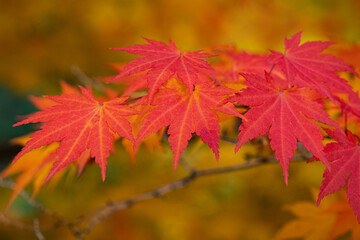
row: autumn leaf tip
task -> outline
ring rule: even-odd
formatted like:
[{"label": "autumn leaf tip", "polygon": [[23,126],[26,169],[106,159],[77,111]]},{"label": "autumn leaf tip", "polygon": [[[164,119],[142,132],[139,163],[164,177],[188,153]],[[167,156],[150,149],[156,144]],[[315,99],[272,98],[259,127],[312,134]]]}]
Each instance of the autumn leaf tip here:
[{"label": "autumn leaf tip", "polygon": [[239,116],[243,121],[247,122],[248,120],[244,115],[239,113],[239,114],[238,118]]},{"label": "autumn leaf tip", "polygon": [[302,30],[300,31],[299,31],[292,35],[292,36],[288,38],[286,39],[300,38],[301,38],[302,34],[303,34],[303,30]]},{"label": "autumn leaf tip", "polygon": [[152,40],[143,36],[140,38],[144,39],[147,43],[152,44],[153,41],[156,41],[154,40]]},{"label": "autumn leaf tip", "polygon": [[102,181],[105,182],[106,174],[105,169],[103,172],[103,169],[101,173]]},{"label": "autumn leaf tip", "polygon": [[239,141],[236,145],[236,146],[234,150],[235,153],[237,153],[241,147],[242,144],[239,144]]},{"label": "autumn leaf tip", "polygon": [[42,184],[46,184],[54,175],[55,174],[50,172],[46,178],[44,180]]},{"label": "autumn leaf tip", "polygon": [[120,73],[115,76],[110,78],[107,82],[108,83],[114,82],[115,81],[121,78],[122,77],[123,77],[121,73]]},{"label": "autumn leaf tip", "polygon": [[123,48],[112,47],[108,49],[110,50],[114,50],[125,51],[125,49]]},{"label": "autumn leaf tip", "polygon": [[20,151],[14,158],[11,163],[12,164],[13,164],[21,157],[25,154],[23,151]]},{"label": "autumn leaf tip", "polygon": [[52,168],[43,182],[43,184],[45,184],[58,172],[59,172],[62,167],[58,166],[60,165],[54,166],[54,164]]},{"label": "autumn leaf tip", "polygon": [[174,158],[174,165],[173,170],[176,171],[178,165],[179,159],[180,158],[175,159],[177,158]]},{"label": "autumn leaf tip", "polygon": [[285,174],[284,179],[286,186],[288,186],[288,175],[286,175]]},{"label": "autumn leaf tip", "polygon": [[12,127],[16,127],[24,124],[22,122],[18,122],[14,124],[13,123]]},{"label": "autumn leaf tip", "polygon": [[324,196],[320,196],[321,192],[320,191],[318,198],[316,202],[316,205],[319,206],[323,197]]}]

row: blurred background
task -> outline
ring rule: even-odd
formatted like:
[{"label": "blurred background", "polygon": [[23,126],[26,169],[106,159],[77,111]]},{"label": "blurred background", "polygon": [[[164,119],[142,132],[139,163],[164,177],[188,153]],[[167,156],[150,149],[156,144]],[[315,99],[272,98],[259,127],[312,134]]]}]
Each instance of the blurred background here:
[{"label": "blurred background", "polygon": [[[182,50],[196,50],[220,44],[233,44],[248,51],[268,53],[268,49],[283,51],[283,39],[304,30],[303,40],[328,40],[338,42],[337,48],[349,49],[360,42],[360,0],[295,0],[291,1],[269,0],[145,0],[128,1],[122,0],[85,1],[53,0],[14,1],[0,0],[0,166],[5,167],[20,148],[9,144],[10,139],[28,133],[32,127],[11,127],[17,116],[32,113],[36,109],[27,100],[28,95],[60,94],[60,80],[75,84],[80,83],[73,69],[79,69],[88,76],[93,77],[114,74],[108,64],[131,60],[133,55],[108,49],[112,47],[122,47],[144,42],[142,37],[163,41],[173,40]],[[290,214],[281,208],[286,204],[311,198],[310,188],[320,186],[323,167],[319,164],[293,163],[290,167],[289,186],[285,186],[279,165],[268,165],[245,171],[200,179],[189,187],[169,194],[164,198],[147,201],[112,216],[97,226],[87,239],[260,239],[270,239],[283,224],[291,218]],[[140,152],[135,166],[119,144],[109,162],[106,182],[102,184],[98,167],[91,165],[80,178],[63,179],[53,190],[49,185],[42,190],[37,198],[39,202],[63,216],[71,219],[109,201],[133,196],[159,186],[184,175],[184,171],[180,167],[175,173],[172,169],[172,157],[168,147],[161,151],[150,152],[144,148]],[[193,165],[200,167],[211,167],[235,164],[243,161],[242,156],[249,148],[236,155],[232,154],[234,147],[227,143],[222,143],[220,151],[222,155],[218,164],[206,146],[193,144],[184,154]],[[37,211],[19,197],[8,211],[12,217],[26,221],[38,216]],[[0,239],[37,239],[30,233],[0,224]],[[60,228],[43,232],[46,238],[53,239],[71,239],[71,234],[65,229]],[[9,197],[10,190],[0,189],[1,204]],[[40,224],[46,225],[47,220],[40,217]],[[352,62],[360,59],[351,59],[351,50],[347,56]]]}]

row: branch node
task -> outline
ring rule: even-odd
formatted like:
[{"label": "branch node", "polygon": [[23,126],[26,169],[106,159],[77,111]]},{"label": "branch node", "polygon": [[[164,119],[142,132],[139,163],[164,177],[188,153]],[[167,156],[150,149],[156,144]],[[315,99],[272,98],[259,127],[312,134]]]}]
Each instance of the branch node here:
[{"label": "branch node", "polygon": [[124,205],[130,207],[135,203],[133,199],[129,199],[125,201],[124,200]]}]

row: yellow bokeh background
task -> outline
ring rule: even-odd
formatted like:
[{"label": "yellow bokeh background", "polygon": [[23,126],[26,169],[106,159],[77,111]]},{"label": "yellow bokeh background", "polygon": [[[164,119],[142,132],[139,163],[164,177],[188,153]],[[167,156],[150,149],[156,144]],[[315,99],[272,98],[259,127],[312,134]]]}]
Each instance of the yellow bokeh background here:
[{"label": "yellow bokeh background", "polygon": [[60,78],[76,81],[70,70],[71,66],[76,65],[91,77],[110,73],[106,64],[128,60],[131,56],[115,51],[108,50],[112,47],[121,47],[144,42],[141,37],[165,41],[171,38],[184,50],[195,50],[221,44],[235,44],[243,50],[265,52],[269,49],[281,50],[284,37],[290,36],[299,31],[304,31],[304,40],[330,40],[338,42],[359,41],[360,35],[359,25],[360,21],[360,2],[356,0],[315,0],[294,0],[290,1],[272,0],[196,0],[192,1],[184,0],[147,0],[127,1],[123,0],[81,1],[56,0],[52,1],[37,0],[31,1],[11,1],[1,0],[0,5],[0,81],[18,91],[48,93],[48,88],[55,88]]}]

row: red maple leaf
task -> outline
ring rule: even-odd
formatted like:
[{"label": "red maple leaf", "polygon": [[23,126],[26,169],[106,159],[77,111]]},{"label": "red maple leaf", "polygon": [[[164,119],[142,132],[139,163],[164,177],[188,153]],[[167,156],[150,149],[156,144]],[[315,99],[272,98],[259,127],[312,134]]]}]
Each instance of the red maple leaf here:
[{"label": "red maple leaf", "polygon": [[[239,82],[239,78],[242,73],[263,74],[264,70],[270,71],[272,67],[272,63],[269,63],[268,59],[269,57],[268,55],[256,54],[252,54],[245,51],[240,51],[236,49],[232,48],[233,49],[227,49],[219,51],[219,56],[221,60],[220,62],[213,65],[219,76],[221,81],[235,83]],[[278,71],[272,71],[272,74],[278,74]]]},{"label": "red maple leaf", "polygon": [[[146,89],[147,87],[147,83],[146,72],[141,72],[143,73],[133,74],[131,76],[127,76],[119,77],[117,75],[114,79],[114,76],[109,76],[101,77],[102,81],[106,82],[110,81],[122,84],[125,84],[126,88],[127,89],[121,89],[120,91],[122,92],[121,96],[129,96],[135,92],[141,90]],[[111,68],[119,72],[123,71],[125,65],[123,64],[113,64],[112,63]]]},{"label": "red maple leaf", "polygon": [[324,150],[326,158],[330,161],[331,172],[328,168],[324,170],[323,180],[320,188],[320,192],[318,197],[317,204],[320,204],[321,200],[327,195],[337,191],[347,184],[347,196],[356,216],[357,216],[359,223],[360,221],[360,148],[359,144],[360,142],[358,137],[354,135],[349,131],[345,134],[342,130],[338,129],[333,131],[327,130],[328,134],[337,142],[330,143],[326,145]]},{"label": "red maple leaf", "polygon": [[213,71],[208,62],[202,59],[213,56],[213,55],[203,53],[200,51],[195,51],[191,52],[181,51],[176,47],[175,43],[170,40],[169,42],[169,46],[164,43],[157,41],[144,38],[149,44],[131,46],[124,48],[112,48],[116,50],[126,51],[133,54],[141,55],[144,57],[136,58],[125,66],[122,72],[121,72],[114,78],[110,82],[122,77],[149,70],[147,73],[147,79],[149,91],[149,102],[151,103],[153,96],[158,89],[175,74],[185,83],[191,93],[196,82],[199,77],[199,73]]},{"label": "red maple leaf", "polygon": [[117,98],[105,102],[101,104],[95,99],[91,92],[84,88],[80,87],[83,96],[76,94],[63,94],[59,96],[48,96],[46,97],[57,104],[34,114],[13,126],[17,126],[30,123],[45,122],[41,127],[41,130],[37,131],[31,135],[29,140],[19,154],[15,157],[14,162],[26,153],[32,150],[51,143],[61,141],[60,147],[56,150],[57,158],[46,180],[47,181],[57,172],[68,165],[76,159],[85,151],[89,148],[91,156],[95,158],[95,162],[99,164],[103,180],[105,179],[106,165],[109,152],[113,148],[114,136],[113,132],[123,137],[133,140],[130,124],[123,116],[132,115],[137,113],[136,111],[127,106],[122,104],[128,97]]},{"label": "red maple leaf", "polygon": [[342,59],[337,58],[329,54],[320,54],[320,53],[335,43],[329,42],[315,41],[307,42],[301,45],[300,44],[301,36],[302,32],[300,32],[285,40],[285,52],[283,53],[275,51],[272,51],[273,55],[272,58],[275,64],[280,67],[281,70],[291,85],[297,85],[303,87],[308,87],[326,96],[331,98],[332,94],[330,87],[334,87],[338,90],[348,93],[352,93],[352,89],[350,85],[348,85],[346,81],[338,76],[334,71],[343,71],[356,73],[350,66],[344,63]]},{"label": "red maple leaf", "polygon": [[351,111],[354,114],[358,117],[360,117],[360,100],[359,95],[356,91],[354,94],[349,94],[347,106],[347,110]]},{"label": "red maple leaf", "polygon": [[257,75],[251,74],[243,74],[246,80],[247,88],[229,99],[235,101],[239,104],[253,107],[244,116],[247,120],[240,125],[239,130],[238,142],[236,147],[236,151],[245,143],[249,140],[265,134],[269,131],[269,135],[271,148],[275,151],[275,156],[280,162],[285,180],[286,184],[288,180],[288,166],[297,146],[297,140],[303,143],[305,147],[321,160],[324,164],[328,163],[322,151],[323,147],[322,141],[323,137],[319,127],[312,121],[309,118],[322,123],[333,126],[337,126],[336,122],[329,118],[328,114],[323,110],[321,105],[315,101],[319,95],[307,88],[288,87],[284,82],[273,78],[267,74],[265,79]]},{"label": "red maple leaf", "polygon": [[224,103],[223,95],[232,95],[235,91],[226,87],[220,86],[216,87],[212,87],[212,81],[199,79],[192,93],[190,93],[184,85],[173,79],[174,80],[168,82],[167,86],[159,90],[156,94],[151,105],[155,106],[144,119],[136,139],[136,146],[147,136],[153,132],[158,132],[163,126],[169,126],[168,133],[170,135],[168,139],[171,145],[174,157],[174,168],[176,168],[180,157],[192,136],[192,133],[196,133],[196,135],[200,136],[203,142],[208,144],[214,153],[217,159],[219,158],[218,142],[220,141],[219,132],[220,134],[220,127],[217,116],[213,110],[219,111],[231,115],[242,117],[242,116],[231,103]]}]

